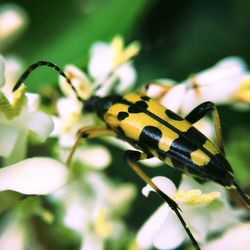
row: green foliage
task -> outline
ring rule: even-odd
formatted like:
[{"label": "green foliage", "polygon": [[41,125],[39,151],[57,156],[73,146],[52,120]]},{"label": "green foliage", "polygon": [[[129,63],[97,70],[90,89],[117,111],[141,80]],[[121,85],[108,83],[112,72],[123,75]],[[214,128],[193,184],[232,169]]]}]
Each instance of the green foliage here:
[{"label": "green foliage", "polygon": [[248,129],[243,127],[238,127],[232,131],[231,135],[228,142],[226,146],[227,157],[231,164],[232,164],[235,174],[236,179],[242,186],[246,186],[249,185],[250,181],[249,168],[249,160],[250,138],[250,134]]},{"label": "green foliage", "polygon": [[[105,40],[109,41],[116,34],[127,34],[132,31],[134,26],[143,12],[149,5],[149,1],[145,0],[134,0],[132,4],[128,4],[127,0],[109,0],[101,1],[97,0],[91,1],[54,1],[52,2],[47,0],[42,2],[39,9],[37,2],[29,3],[23,3],[23,8],[28,7],[30,18],[30,25],[23,38],[11,51],[15,51],[21,55],[26,61],[29,64],[42,59],[52,61],[62,66],[66,64],[73,63],[84,66],[87,58],[90,45],[94,42],[100,40]],[[46,71],[42,70],[38,70],[29,81],[34,83],[29,87],[34,90],[39,89],[39,85],[52,79],[55,79],[55,75],[48,73],[48,68]]]}]

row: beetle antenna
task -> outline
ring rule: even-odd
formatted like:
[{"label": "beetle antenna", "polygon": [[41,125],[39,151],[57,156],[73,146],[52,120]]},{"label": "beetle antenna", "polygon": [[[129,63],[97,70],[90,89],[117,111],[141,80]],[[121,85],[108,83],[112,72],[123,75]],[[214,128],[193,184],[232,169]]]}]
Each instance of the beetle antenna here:
[{"label": "beetle antenna", "polygon": [[18,89],[23,82],[27,79],[31,72],[35,70],[37,68],[43,66],[47,66],[53,69],[58,72],[61,76],[65,78],[67,82],[71,87],[73,91],[74,91],[76,95],[78,100],[80,101],[84,101],[78,94],[76,89],[69,78],[68,78],[64,72],[60,67],[55,64],[48,61],[42,61],[44,60],[40,61],[39,61],[29,66],[20,77],[14,86],[13,90],[12,88],[12,92],[13,92]]},{"label": "beetle antenna", "polygon": [[234,182],[234,186],[235,186],[238,192],[241,197],[246,203],[249,207],[250,205],[250,200],[248,196],[240,187],[236,182]]}]

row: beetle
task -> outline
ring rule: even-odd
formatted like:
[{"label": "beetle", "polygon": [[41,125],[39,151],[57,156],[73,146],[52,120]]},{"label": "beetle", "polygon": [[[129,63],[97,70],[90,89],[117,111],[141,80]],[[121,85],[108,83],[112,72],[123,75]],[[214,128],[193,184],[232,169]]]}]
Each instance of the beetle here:
[{"label": "beetle", "polygon": [[[106,127],[88,127],[80,129],[77,136],[77,140],[71,151],[67,160],[67,164],[70,165],[72,157],[78,145],[82,139],[96,138],[102,136],[114,136],[131,144],[136,150],[125,150],[124,157],[128,164],[142,180],[153,188],[177,215],[196,249],[200,249],[198,244],[181,215],[180,210],[176,202],[160,190],[157,186],[138,165],[138,161],[154,157],[158,158],[167,165],[176,168],[182,172],[206,181],[211,180],[227,188],[233,188],[237,190],[239,194],[249,207],[250,201],[248,197],[234,180],[232,168],[226,158],[224,150],[219,115],[216,107],[213,103],[208,101],[201,104],[195,108],[184,118],[173,112],[165,107],[156,100],[150,98],[142,91],[129,94],[124,96],[114,95],[103,97],[93,95],[88,100],[83,100],[77,93],[77,91],[70,80],[58,66],[52,63],[45,61],[39,61],[28,68],[22,75],[14,86],[13,91],[15,91],[35,68],[42,66],[48,66],[54,69],[65,78],[75,92],[78,99],[84,102],[83,113],[95,113],[105,123]],[[192,125],[209,113],[212,113],[216,134],[216,144],[211,141],[203,134]]]}]

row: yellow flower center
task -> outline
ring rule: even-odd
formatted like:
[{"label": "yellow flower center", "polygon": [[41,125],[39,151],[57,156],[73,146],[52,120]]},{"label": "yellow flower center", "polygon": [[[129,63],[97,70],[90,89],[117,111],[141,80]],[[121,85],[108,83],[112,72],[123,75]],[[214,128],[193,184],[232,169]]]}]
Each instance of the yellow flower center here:
[{"label": "yellow flower center", "polygon": [[101,208],[96,218],[96,220],[94,224],[94,228],[96,232],[101,238],[105,239],[109,237],[112,233],[114,228],[114,224],[108,219],[108,210],[105,208]]},{"label": "yellow flower center", "polygon": [[73,113],[72,113],[68,119],[62,124],[62,130],[63,132],[67,132],[71,131],[72,127],[78,122],[79,122],[81,118],[81,114],[77,113],[79,112],[75,112]]},{"label": "yellow flower center", "polygon": [[134,42],[130,44],[126,49],[124,46],[124,41],[121,36],[115,36],[111,43],[111,47],[112,47],[114,51],[113,66],[114,69],[118,67],[126,62],[131,58],[138,54],[139,50],[140,50],[140,46],[138,42]]},{"label": "yellow flower center", "polygon": [[19,115],[20,114],[22,109],[26,102],[26,98],[25,95],[26,89],[25,85],[21,85],[12,95],[12,99],[10,102],[9,100],[1,90],[0,91],[0,112],[1,112],[5,115],[7,119],[11,119]]},{"label": "yellow flower center", "polygon": [[40,215],[41,217],[46,223],[51,224],[53,223],[55,218],[54,214],[47,210],[45,210],[41,212]]},{"label": "yellow flower center", "polygon": [[220,193],[218,192],[214,192],[206,193],[202,194],[201,190],[197,189],[191,190],[187,192],[184,191],[180,189],[174,196],[173,199],[178,203],[184,204],[187,205],[197,205],[208,204],[220,196]]},{"label": "yellow flower center", "polygon": [[130,243],[129,248],[128,250],[141,250],[141,249],[138,245],[136,241],[137,240],[134,240]]},{"label": "yellow flower center", "polygon": [[250,103],[250,78],[246,78],[248,79],[245,79],[241,81],[238,89],[234,95],[233,97],[234,99],[248,103]]}]

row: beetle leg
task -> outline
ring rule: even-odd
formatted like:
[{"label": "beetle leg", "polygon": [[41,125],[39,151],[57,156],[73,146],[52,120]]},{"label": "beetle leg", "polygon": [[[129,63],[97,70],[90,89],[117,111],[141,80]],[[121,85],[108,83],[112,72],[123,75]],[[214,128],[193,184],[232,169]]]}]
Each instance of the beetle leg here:
[{"label": "beetle leg", "polygon": [[78,146],[82,139],[86,139],[95,138],[102,136],[116,136],[115,132],[106,128],[98,127],[86,127],[82,128],[78,131],[77,136],[76,142],[74,143],[73,147],[72,147],[66,162],[67,166],[70,166],[72,159],[73,156]]},{"label": "beetle leg", "polygon": [[176,214],[183,226],[190,239],[196,250],[200,250],[200,248],[197,242],[186,224],[179,210],[180,210],[177,203],[172,199],[160,190],[158,187],[151,179],[140,167],[137,163],[140,160],[142,160],[150,158],[152,156],[145,153],[137,151],[129,150],[125,152],[124,157],[128,164],[134,171],[143,181],[151,186],[155,191],[169,206]]},{"label": "beetle leg", "polygon": [[159,82],[155,81],[155,82],[148,83],[143,86],[143,87],[138,90],[139,94],[148,96],[156,100],[160,101],[167,93],[173,86],[173,84],[169,83],[165,83],[163,84]]},{"label": "beetle leg", "polygon": [[185,118],[188,121],[193,124],[194,123],[195,123],[198,121],[207,114],[211,112],[212,112],[212,116],[214,124],[216,134],[216,138],[217,144],[223,154],[225,155],[221,128],[221,124],[218,111],[214,103],[208,101],[199,105],[190,112]]}]

